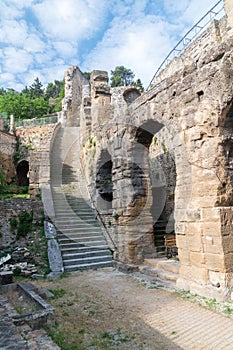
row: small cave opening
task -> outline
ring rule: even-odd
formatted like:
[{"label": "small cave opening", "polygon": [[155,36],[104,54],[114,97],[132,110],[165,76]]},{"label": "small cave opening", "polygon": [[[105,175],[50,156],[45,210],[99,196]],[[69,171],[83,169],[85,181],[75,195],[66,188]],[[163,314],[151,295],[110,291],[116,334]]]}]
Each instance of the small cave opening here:
[{"label": "small cave opening", "polygon": [[29,162],[25,160],[23,160],[19,162],[16,169],[17,179],[17,185],[20,186],[29,186],[29,179],[28,175],[29,169]]}]

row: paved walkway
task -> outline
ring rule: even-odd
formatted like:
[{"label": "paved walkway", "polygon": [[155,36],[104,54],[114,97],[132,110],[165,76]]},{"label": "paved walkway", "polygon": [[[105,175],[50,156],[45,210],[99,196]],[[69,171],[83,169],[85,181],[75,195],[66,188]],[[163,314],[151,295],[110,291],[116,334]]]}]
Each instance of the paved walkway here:
[{"label": "paved walkway", "polygon": [[155,303],[148,314],[142,316],[146,324],[155,329],[165,336],[175,344],[185,350],[211,350],[215,349],[222,350],[233,350],[233,318],[215,311],[206,308],[196,303],[182,298],[174,293],[168,293],[165,299],[159,299],[159,306]]},{"label": "paved walkway", "polygon": [[210,350],[214,349],[223,350],[233,350],[233,320],[224,316],[187,301],[181,300],[178,303],[177,300],[171,300],[166,307],[145,317],[146,323],[157,330],[183,349],[188,350]]}]

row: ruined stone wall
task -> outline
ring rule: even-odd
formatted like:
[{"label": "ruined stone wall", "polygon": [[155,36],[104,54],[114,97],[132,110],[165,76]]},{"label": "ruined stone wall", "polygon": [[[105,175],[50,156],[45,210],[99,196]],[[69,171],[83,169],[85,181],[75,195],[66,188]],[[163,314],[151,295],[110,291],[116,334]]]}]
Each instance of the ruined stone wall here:
[{"label": "ruined stone wall", "polygon": [[1,210],[0,217],[0,249],[5,247],[9,247],[16,239],[15,232],[11,229],[11,225],[10,223],[11,219],[18,220],[18,217],[21,211],[26,211],[29,213],[33,212],[33,218],[34,222],[41,219],[43,216],[43,206],[41,201],[37,200],[26,199],[22,199],[14,198],[15,199],[0,200],[0,206]]},{"label": "ruined stone wall", "polygon": [[63,110],[65,121],[67,126],[75,126],[79,125],[80,121],[79,122],[80,116],[80,108],[82,101],[82,86],[89,83],[77,66],[73,66],[66,71],[64,81],[65,79],[65,96],[63,102]]},{"label": "ruined stone wall", "polygon": [[48,183],[50,178],[50,149],[54,134],[58,124],[49,124],[47,125],[20,127],[16,129],[16,135],[19,141],[18,150],[17,149],[18,154],[19,162],[23,159],[26,159],[29,163],[29,184],[30,194],[34,197],[39,194],[39,188],[42,183]]},{"label": "ruined stone wall", "polygon": [[227,15],[227,21],[229,28],[230,26],[231,32],[232,34],[233,32],[233,10],[232,1],[230,0],[224,0],[224,5],[225,11]]},{"label": "ruined stone wall", "polygon": [[2,172],[6,183],[10,183],[14,181],[16,175],[15,171],[14,160],[14,155],[16,148],[16,140],[15,136],[10,134],[6,132],[0,131],[0,169]]},{"label": "ruined stone wall", "polygon": [[175,229],[180,265],[180,272],[177,284],[180,288],[219,298],[229,297],[233,284],[232,211],[233,175],[233,126],[232,122],[233,110],[233,40],[231,28],[231,12],[230,1],[226,0],[227,15],[219,21],[213,21],[207,30],[185,50],[181,56],[173,61],[158,77],[156,86],[140,96],[138,92],[120,88],[109,89],[107,73],[102,71],[94,71],[91,77],[90,86],[74,79],[69,84],[81,84],[82,96],[80,127],[81,160],[92,198],[116,246],[115,259],[126,264],[142,264],[145,258],[158,256],[154,235],[155,215],[163,214],[167,221],[167,229]]}]

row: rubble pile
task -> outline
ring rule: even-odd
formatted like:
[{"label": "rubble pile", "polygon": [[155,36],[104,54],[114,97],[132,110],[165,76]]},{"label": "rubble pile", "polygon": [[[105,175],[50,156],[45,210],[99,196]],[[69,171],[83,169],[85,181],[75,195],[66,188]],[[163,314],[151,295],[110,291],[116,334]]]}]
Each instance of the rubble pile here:
[{"label": "rubble pile", "polygon": [[36,268],[35,264],[31,263],[33,262],[33,258],[28,248],[24,247],[17,247],[10,253],[12,254],[7,254],[8,259],[7,260],[3,258],[0,262],[0,271],[2,272],[11,271],[15,274],[20,275],[27,277],[31,276],[32,275],[37,272],[37,268]]}]

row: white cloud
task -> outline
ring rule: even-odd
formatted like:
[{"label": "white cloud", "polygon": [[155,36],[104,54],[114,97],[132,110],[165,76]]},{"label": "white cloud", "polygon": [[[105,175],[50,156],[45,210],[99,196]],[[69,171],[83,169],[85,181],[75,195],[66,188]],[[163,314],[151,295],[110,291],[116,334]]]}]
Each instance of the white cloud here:
[{"label": "white cloud", "polygon": [[172,46],[171,40],[168,33],[175,28],[174,27],[163,21],[158,17],[154,16],[147,16],[143,15],[136,20],[127,17],[123,20],[115,19],[110,30],[109,28],[102,40],[97,46],[89,55],[84,65],[85,70],[89,70],[101,67],[104,69],[109,71],[114,69],[117,65],[123,65],[133,70],[135,74],[135,78],[141,78],[144,84],[148,84],[154,73],[156,68],[160,63]]},{"label": "white cloud", "polygon": [[87,1],[83,0],[45,0],[40,3],[33,6],[34,12],[38,19],[43,30],[49,38],[56,38],[56,40],[70,40],[68,41],[89,38],[101,28],[104,20],[107,6],[107,0],[92,1],[92,0]]},{"label": "white cloud", "polygon": [[71,43],[64,41],[55,41],[54,43],[53,41],[53,46],[59,54],[59,56],[61,56],[65,58],[68,57],[73,57],[78,56],[77,53],[77,45],[76,47]]},{"label": "white cloud", "polygon": [[18,22],[19,21],[13,20],[6,20],[1,23],[0,30],[0,42],[5,43],[11,44],[15,46],[23,46],[23,44],[27,36],[28,29],[25,21],[22,20]]},{"label": "white cloud", "polygon": [[33,56],[26,51],[21,49],[17,49],[12,47],[10,47],[3,50],[3,57],[5,62],[4,67],[4,72],[10,72],[14,74],[25,72],[27,71],[29,66],[33,61]]},{"label": "white cloud", "polygon": [[160,63],[176,43],[188,29],[215,4],[216,0],[164,0],[158,1],[138,0],[11,0],[0,0],[0,47],[1,63],[0,86],[17,88],[32,84],[33,80],[38,77],[44,85],[56,79],[60,80],[69,66],[76,64],[84,71],[90,71],[96,69],[112,70],[119,65],[123,65],[133,70],[136,78],[141,78],[145,86],[148,84]]}]

